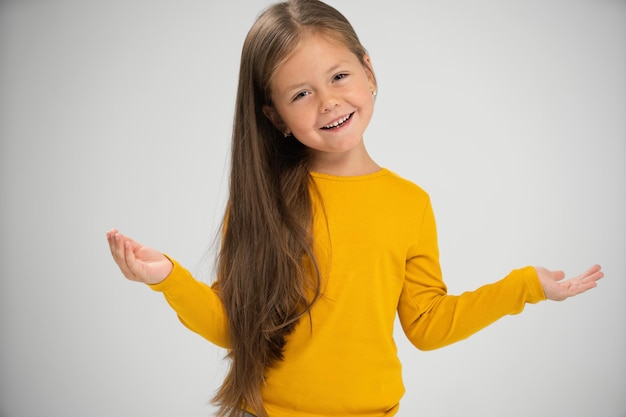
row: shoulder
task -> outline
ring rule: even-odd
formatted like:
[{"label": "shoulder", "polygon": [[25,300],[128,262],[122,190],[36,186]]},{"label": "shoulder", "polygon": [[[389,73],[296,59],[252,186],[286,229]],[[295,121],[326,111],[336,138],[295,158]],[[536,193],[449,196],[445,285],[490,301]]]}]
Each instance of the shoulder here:
[{"label": "shoulder", "polygon": [[388,174],[384,176],[385,186],[390,192],[398,194],[405,198],[410,198],[428,202],[430,199],[429,195],[424,189],[414,182],[399,175],[391,170],[385,169]]}]

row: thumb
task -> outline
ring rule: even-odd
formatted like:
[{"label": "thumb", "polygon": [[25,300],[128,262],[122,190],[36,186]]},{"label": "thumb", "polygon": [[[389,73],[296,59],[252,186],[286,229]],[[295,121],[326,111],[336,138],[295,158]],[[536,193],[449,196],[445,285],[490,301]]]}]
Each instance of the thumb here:
[{"label": "thumb", "polygon": [[565,274],[564,271],[559,270],[557,271],[553,271],[553,276],[556,281],[560,281],[564,279],[565,278]]}]

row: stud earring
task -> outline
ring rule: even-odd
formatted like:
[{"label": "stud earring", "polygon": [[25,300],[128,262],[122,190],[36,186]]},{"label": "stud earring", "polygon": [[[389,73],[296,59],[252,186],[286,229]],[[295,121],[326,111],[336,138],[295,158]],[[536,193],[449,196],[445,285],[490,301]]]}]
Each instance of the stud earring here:
[{"label": "stud earring", "polygon": [[291,132],[290,131],[287,131],[283,132],[283,134],[284,138],[288,138],[287,137],[291,136]]}]

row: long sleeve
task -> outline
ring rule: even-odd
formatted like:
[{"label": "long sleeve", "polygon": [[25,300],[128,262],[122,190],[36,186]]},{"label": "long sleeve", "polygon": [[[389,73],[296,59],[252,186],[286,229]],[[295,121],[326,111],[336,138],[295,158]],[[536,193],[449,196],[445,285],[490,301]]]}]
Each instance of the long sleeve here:
[{"label": "long sleeve", "polygon": [[435,220],[429,203],[425,209],[419,233],[419,242],[407,259],[405,280],[398,306],[399,317],[405,333],[411,342],[420,349],[427,350],[439,348],[466,338],[506,315],[521,313],[526,303],[535,303],[546,299],[534,268],[527,267],[513,271],[500,281],[480,287],[476,290],[456,296],[447,294],[447,288],[442,279],[439,264]]},{"label": "long sleeve", "polygon": [[227,317],[220,299],[213,288],[193,278],[191,274],[176,261],[168,257],[173,262],[173,268],[169,276],[160,283],[149,286],[155,291],[163,293],[167,302],[176,312],[180,320],[186,327],[215,344],[225,348],[229,347]]},{"label": "long sleeve", "polygon": [[[400,400],[405,390],[402,380],[402,369],[394,337],[397,314],[409,339],[420,349],[434,349],[465,338],[503,316],[520,312],[526,303],[540,301],[544,296],[533,267],[513,272],[501,281],[458,296],[449,295],[441,276],[435,222],[428,194],[418,186],[383,168],[374,174],[354,177],[339,177],[326,174],[312,174],[316,191],[312,193],[314,250],[320,273],[320,296],[287,337],[282,360],[266,370],[261,388],[264,405],[269,415],[276,417],[345,416],[362,417],[390,417],[397,414]],[[163,293],[185,326],[220,346],[229,347],[227,317],[216,289],[197,281],[173,260],[174,268],[169,277],[152,288]]]}]

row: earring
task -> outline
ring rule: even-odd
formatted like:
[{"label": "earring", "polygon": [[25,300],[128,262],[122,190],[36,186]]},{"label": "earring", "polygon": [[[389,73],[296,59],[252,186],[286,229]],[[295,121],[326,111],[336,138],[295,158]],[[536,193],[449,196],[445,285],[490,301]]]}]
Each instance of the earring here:
[{"label": "earring", "polygon": [[287,137],[291,136],[291,132],[290,131],[287,131],[283,132],[283,134],[284,138],[288,138]]},{"label": "earring", "polygon": [[377,95],[377,90],[373,89],[371,89],[372,95],[375,99]]}]

